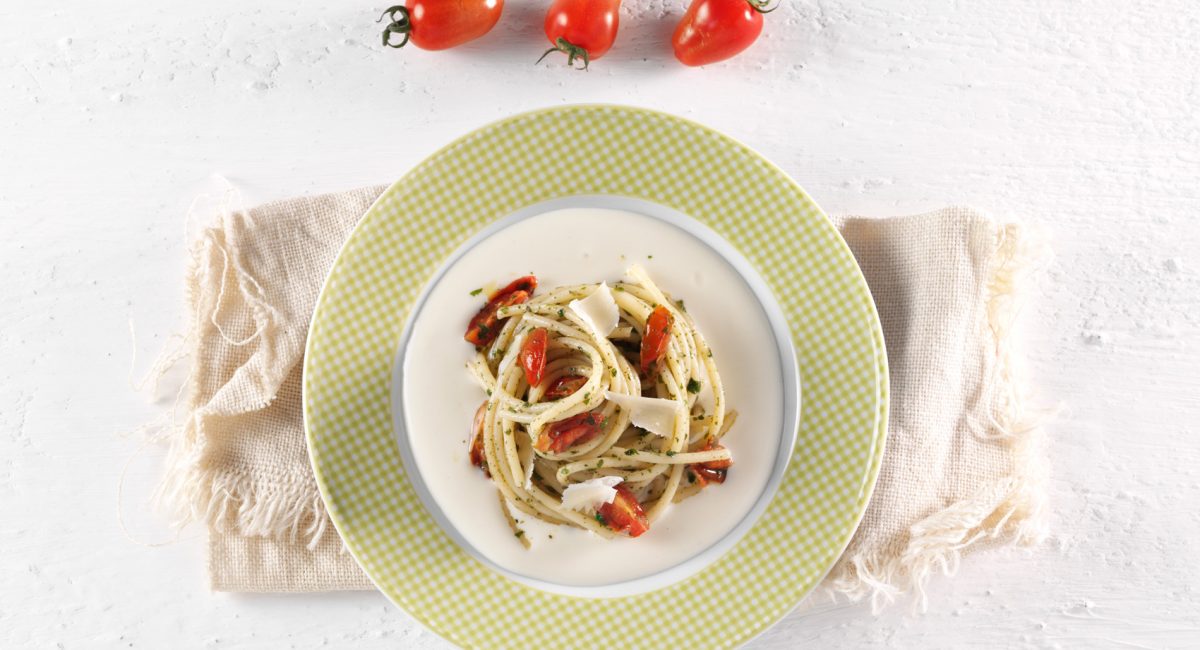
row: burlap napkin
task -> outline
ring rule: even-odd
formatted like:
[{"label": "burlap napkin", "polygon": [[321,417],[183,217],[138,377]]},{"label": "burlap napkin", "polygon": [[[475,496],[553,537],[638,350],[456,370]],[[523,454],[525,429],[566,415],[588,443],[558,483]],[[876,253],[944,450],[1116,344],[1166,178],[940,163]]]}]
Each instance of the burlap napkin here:
[{"label": "burlap napkin", "polygon": [[[848,217],[836,221],[863,268],[879,309],[890,358],[891,416],[885,456],[878,484],[860,529],[824,586],[853,599],[870,597],[878,607],[903,592],[920,589],[934,570],[952,572],[962,554],[991,543],[1035,543],[1041,535],[1044,470],[1037,428],[1027,425],[1009,343],[1023,276],[1032,266],[1029,239],[1017,225],[1000,225],[970,210],[953,208],[915,216],[882,220]],[[307,458],[301,411],[301,362],[307,328],[323,278],[353,226],[384,188],[370,187],[337,194],[275,202],[244,212],[226,213],[196,237],[187,288],[192,321],[187,339],[192,365],[186,419],[173,437],[162,494],[181,522],[202,521],[209,527],[209,566],[213,590],[267,592],[366,589],[373,587],[344,550],[323,509]]]}]

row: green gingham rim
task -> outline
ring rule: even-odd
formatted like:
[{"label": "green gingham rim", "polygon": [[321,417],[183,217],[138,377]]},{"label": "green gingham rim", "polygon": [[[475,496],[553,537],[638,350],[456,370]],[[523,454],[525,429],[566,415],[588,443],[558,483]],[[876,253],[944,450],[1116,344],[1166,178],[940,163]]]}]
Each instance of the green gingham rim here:
[{"label": "green gingham rim", "polygon": [[[335,526],[364,571],[388,597],[435,632],[464,647],[656,647],[717,648],[737,645],[760,633],[794,607],[828,571],[856,529],[877,476],[886,431],[887,369],[881,329],[868,289],[848,248],[816,204],[787,175],[741,144],[697,124],[648,110],[611,106],[570,106],[517,115],[471,133],[425,160],[383,194],[351,235],[327,279],[310,330],[304,368],[304,400],[307,437],[317,481]],[[586,194],[624,195],[664,204],[703,222],[738,248],[769,284],[791,325],[803,386],[802,420],[793,458],[777,494],[757,524],[733,549],[696,575],[658,591],[620,598],[574,598],[533,589],[494,573],[459,549],[430,517],[407,479],[391,424],[390,377],[407,315],[426,282],[450,252],[487,224],[522,207],[560,197]]]}]

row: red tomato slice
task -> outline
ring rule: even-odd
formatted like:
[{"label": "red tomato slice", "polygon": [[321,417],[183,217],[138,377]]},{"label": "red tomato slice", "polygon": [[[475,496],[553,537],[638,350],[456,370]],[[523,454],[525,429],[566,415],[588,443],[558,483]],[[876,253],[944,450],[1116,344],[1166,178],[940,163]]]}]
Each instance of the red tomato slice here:
[{"label": "red tomato slice", "polygon": [[630,490],[622,484],[617,484],[616,489],[616,495],[613,501],[602,505],[597,511],[609,528],[617,532],[625,532],[631,537],[637,537],[646,532],[649,528],[648,520],[640,504]]},{"label": "red tomato slice", "polygon": [[555,453],[561,453],[574,444],[582,443],[592,439],[600,433],[604,423],[604,418],[597,412],[591,411],[578,414],[569,418],[553,423],[543,429],[535,446],[540,450]]},{"label": "red tomato slice", "polygon": [[513,293],[517,291],[523,291],[531,295],[536,290],[538,283],[536,276],[530,275],[520,277],[513,281],[503,288],[495,291],[489,297],[490,301],[494,300],[505,295]]},{"label": "red tomato slice", "polygon": [[499,333],[499,319],[496,315],[496,311],[503,307],[526,302],[536,288],[537,281],[535,276],[530,275],[519,278],[502,289],[492,293],[487,302],[469,322],[464,339],[477,346],[485,346],[491,343]]},{"label": "red tomato slice", "polygon": [[[694,475],[703,488],[710,482],[723,483],[727,477],[728,470],[733,464],[732,459],[722,459],[687,466]],[[697,451],[705,451],[726,448],[710,439],[706,445]]]},{"label": "red tomato slice", "polygon": [[[723,469],[728,469],[733,463],[732,459],[715,460],[699,464],[705,468],[714,470]],[[699,451],[721,450],[726,448],[722,445],[711,440]]]},{"label": "red tomato slice", "polygon": [[690,465],[691,469],[695,472],[699,480],[705,485],[709,482],[722,483],[726,480],[728,469],[712,469],[699,465]]},{"label": "red tomato slice", "polygon": [[572,394],[581,388],[587,381],[587,377],[576,375],[566,375],[560,377],[548,388],[544,394],[545,400],[555,400],[564,398]]},{"label": "red tomato slice", "polygon": [[653,310],[648,319],[641,343],[640,356],[640,369],[643,375],[649,375],[651,371],[665,353],[669,345],[671,329],[673,325],[673,316],[666,307],[659,305]]},{"label": "red tomato slice", "polygon": [[548,343],[548,331],[544,328],[534,328],[526,337],[519,353],[519,360],[524,372],[527,383],[531,386],[537,385],[541,381],[546,365],[546,354]]},{"label": "red tomato slice", "polygon": [[470,462],[474,465],[482,469],[485,475],[490,477],[483,445],[483,428],[486,414],[487,402],[485,401],[480,406],[475,413],[472,427],[472,440],[469,454]]}]

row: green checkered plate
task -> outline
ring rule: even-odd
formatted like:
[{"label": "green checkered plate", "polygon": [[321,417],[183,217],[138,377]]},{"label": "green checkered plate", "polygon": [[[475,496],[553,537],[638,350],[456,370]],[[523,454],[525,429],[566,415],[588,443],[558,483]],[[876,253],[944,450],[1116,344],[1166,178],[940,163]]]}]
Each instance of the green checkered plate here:
[{"label": "green checkered plate", "polygon": [[[857,527],[878,472],[886,430],[887,370],[881,330],[870,294],[849,249],[816,204],[786,175],[743,145],[692,122],[646,110],[608,106],[572,106],[518,115],[475,131],[428,158],[380,196],[346,243],[326,282],[311,325],[304,369],[305,421],[310,454],[324,501],[343,540],[367,575],[396,604],[448,640],[465,647],[605,647],[700,648],[736,646],[763,631],[801,601],[831,567]],[[492,571],[456,545],[427,512],[407,475],[393,426],[393,372],[408,315],[442,262],[483,227],[528,206],[580,195],[609,195],[656,203],[698,220],[738,249],[770,287],[789,324],[804,389],[803,413],[790,464],[764,515],[734,547],[698,573],[655,591],[620,597],[580,598],[538,590]],[[570,149],[570,161],[544,153]]]}]

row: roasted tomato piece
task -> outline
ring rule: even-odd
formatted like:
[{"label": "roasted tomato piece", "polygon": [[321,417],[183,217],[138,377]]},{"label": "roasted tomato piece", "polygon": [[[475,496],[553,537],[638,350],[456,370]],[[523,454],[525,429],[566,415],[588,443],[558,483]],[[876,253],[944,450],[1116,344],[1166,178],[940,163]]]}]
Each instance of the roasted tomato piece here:
[{"label": "roasted tomato piece", "polygon": [[649,375],[665,353],[669,345],[671,329],[673,325],[673,316],[666,307],[659,305],[651,313],[647,321],[640,348],[640,369],[643,375]]},{"label": "roasted tomato piece", "polygon": [[540,450],[555,453],[561,453],[574,444],[582,443],[592,439],[601,432],[605,419],[597,412],[591,411],[578,414],[563,420],[552,423],[543,429],[535,445]]},{"label": "roasted tomato piece", "polygon": [[726,480],[728,469],[712,469],[699,465],[688,466],[696,475],[702,486],[709,482],[722,483]]},{"label": "roasted tomato piece", "polygon": [[464,339],[477,346],[489,345],[499,332],[497,312],[500,308],[526,302],[536,288],[537,281],[535,276],[530,275],[519,278],[503,288],[492,293],[487,302],[469,322]]},{"label": "roasted tomato piece", "polygon": [[[728,469],[733,463],[732,459],[714,460],[699,464],[705,468],[714,470],[723,469]],[[721,450],[726,448],[722,445],[711,440],[699,451]]]},{"label": "roasted tomato piece", "polygon": [[483,445],[483,428],[485,420],[487,405],[486,401],[480,405],[475,414],[472,426],[472,438],[469,455],[472,464],[482,469],[485,475],[490,476],[487,465],[486,456]]},{"label": "roasted tomato piece", "polygon": [[548,344],[548,331],[544,328],[534,328],[526,337],[519,353],[519,360],[527,382],[531,386],[537,385],[541,381],[546,365],[546,355]]},{"label": "roasted tomato piece", "polygon": [[630,537],[638,537],[649,529],[648,521],[642,507],[633,494],[626,486],[619,484],[615,487],[616,493],[614,500],[610,503],[603,504],[597,511],[609,528],[617,532],[625,532]]},{"label": "roasted tomato piece", "polygon": [[545,400],[555,400],[564,398],[574,393],[582,387],[587,381],[587,377],[576,375],[564,375],[554,381],[544,394]]},{"label": "roasted tomato piece", "polygon": [[[703,488],[710,482],[723,483],[727,477],[728,469],[733,463],[732,459],[724,459],[689,465],[688,469]],[[710,439],[706,445],[697,451],[706,451],[726,448]]]}]

